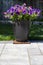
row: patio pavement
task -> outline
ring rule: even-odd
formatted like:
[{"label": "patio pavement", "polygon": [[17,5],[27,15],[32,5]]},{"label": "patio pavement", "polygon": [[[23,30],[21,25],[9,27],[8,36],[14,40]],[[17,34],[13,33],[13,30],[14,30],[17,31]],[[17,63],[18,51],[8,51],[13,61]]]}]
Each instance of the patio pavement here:
[{"label": "patio pavement", "polygon": [[30,44],[13,44],[13,41],[0,41],[0,65],[43,65],[43,42],[33,42]]}]

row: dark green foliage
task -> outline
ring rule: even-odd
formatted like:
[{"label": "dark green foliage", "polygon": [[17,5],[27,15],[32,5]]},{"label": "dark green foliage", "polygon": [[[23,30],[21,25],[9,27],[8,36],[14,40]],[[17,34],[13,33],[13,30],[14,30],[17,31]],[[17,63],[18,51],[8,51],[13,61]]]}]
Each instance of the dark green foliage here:
[{"label": "dark green foliage", "polygon": [[[13,34],[13,28],[11,24],[1,24],[0,22],[0,40],[11,40],[15,39],[14,35]],[[30,30],[29,39],[38,39],[43,40],[43,25],[34,25],[36,24],[32,25]]]}]

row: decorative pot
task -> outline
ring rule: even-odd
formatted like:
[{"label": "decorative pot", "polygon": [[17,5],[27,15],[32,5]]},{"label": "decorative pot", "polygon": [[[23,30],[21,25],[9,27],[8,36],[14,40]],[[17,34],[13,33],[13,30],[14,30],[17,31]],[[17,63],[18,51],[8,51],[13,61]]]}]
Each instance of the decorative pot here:
[{"label": "decorative pot", "polygon": [[31,21],[20,21],[22,22],[17,22],[13,23],[13,28],[14,34],[16,41],[22,41],[20,42],[24,41],[27,41],[28,40],[29,30],[30,32]]}]

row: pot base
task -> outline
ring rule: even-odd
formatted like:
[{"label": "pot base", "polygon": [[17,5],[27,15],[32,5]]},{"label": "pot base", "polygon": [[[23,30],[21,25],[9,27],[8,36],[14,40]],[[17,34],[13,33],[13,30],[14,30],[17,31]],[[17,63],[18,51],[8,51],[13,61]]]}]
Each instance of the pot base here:
[{"label": "pot base", "polygon": [[14,40],[13,43],[14,44],[30,44],[30,42],[26,41],[22,42]]}]

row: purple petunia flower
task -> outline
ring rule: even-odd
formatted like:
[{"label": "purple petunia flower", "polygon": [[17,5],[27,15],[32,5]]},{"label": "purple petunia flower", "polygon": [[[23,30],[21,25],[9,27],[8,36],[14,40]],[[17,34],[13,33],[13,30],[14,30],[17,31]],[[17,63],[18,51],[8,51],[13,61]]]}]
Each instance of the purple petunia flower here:
[{"label": "purple petunia flower", "polygon": [[22,6],[22,7],[26,7],[26,3],[25,2]]},{"label": "purple petunia flower", "polygon": [[32,15],[33,14],[33,10],[31,6],[28,8],[27,7],[27,11],[29,15]]},{"label": "purple petunia flower", "polygon": [[18,11],[15,13],[19,15],[20,14]]},{"label": "purple petunia flower", "polygon": [[[36,16],[35,17],[39,16],[39,15],[41,11],[39,9],[35,9],[35,7],[33,10],[32,6],[27,7],[25,3],[22,5],[17,4],[14,6],[10,6],[12,7],[5,12],[4,11],[4,15],[7,15],[5,16],[11,18],[9,17],[14,15],[15,14],[19,14],[16,16],[20,15],[23,15],[27,14],[31,16],[29,17],[34,16],[32,17]],[[24,16],[24,17],[25,17],[26,16]]]},{"label": "purple petunia flower", "polygon": [[27,10],[24,10],[22,13],[22,14],[26,14],[27,12]]},{"label": "purple petunia flower", "polygon": [[8,13],[6,12],[2,13],[5,15]]},{"label": "purple petunia flower", "polygon": [[6,13],[10,13],[10,9],[6,11],[8,12]]}]

